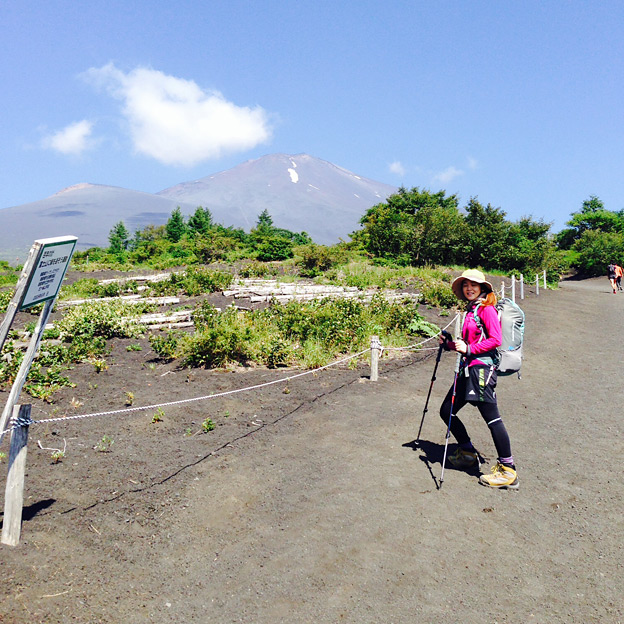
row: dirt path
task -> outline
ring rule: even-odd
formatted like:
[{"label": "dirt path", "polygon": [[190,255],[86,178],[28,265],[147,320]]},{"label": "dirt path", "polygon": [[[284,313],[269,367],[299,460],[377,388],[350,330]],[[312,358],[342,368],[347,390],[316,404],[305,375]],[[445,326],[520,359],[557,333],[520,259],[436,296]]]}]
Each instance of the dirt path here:
[{"label": "dirt path", "polygon": [[[292,386],[291,396],[276,390],[229,406],[268,426],[231,429],[223,439],[232,443],[210,454],[196,447],[160,446],[158,454],[136,443],[129,457],[84,455],[58,470],[34,457],[27,479],[31,498],[19,548],[1,547],[2,598],[0,622],[215,623],[379,623],[494,624],[624,622],[621,592],[624,533],[619,461],[624,449],[617,383],[608,379],[620,368],[624,296],[609,294],[607,279],[565,283],[560,290],[524,300],[527,317],[526,359],[523,380],[505,379],[499,382],[499,400],[519,469],[521,486],[518,492],[493,491],[478,485],[476,475],[447,468],[443,489],[437,489],[445,430],[436,410],[452,379],[453,356],[443,356],[419,448],[414,442],[433,368],[433,358],[417,365],[382,364],[380,381],[375,384],[363,378],[364,371],[336,371]],[[488,431],[475,410],[468,407],[461,414],[479,449],[492,460],[494,452]],[[127,435],[137,432],[129,422]]]}]

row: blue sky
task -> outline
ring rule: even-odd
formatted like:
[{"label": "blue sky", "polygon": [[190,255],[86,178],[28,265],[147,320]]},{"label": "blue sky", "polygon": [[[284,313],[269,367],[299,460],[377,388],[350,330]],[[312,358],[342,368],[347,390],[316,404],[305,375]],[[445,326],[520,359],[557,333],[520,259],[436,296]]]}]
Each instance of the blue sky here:
[{"label": "blue sky", "polygon": [[0,77],[2,88],[0,208],[45,198],[70,185],[86,181],[154,193],[178,183],[196,179],[270,153],[308,153],[380,182],[458,194],[463,207],[471,196],[505,210],[512,221],[526,215],[552,223],[556,232],[589,195],[597,195],[611,211],[624,208],[624,3],[608,0],[602,2],[556,1],[360,0],[356,2],[309,0],[118,1],[2,0],[0,4]]}]

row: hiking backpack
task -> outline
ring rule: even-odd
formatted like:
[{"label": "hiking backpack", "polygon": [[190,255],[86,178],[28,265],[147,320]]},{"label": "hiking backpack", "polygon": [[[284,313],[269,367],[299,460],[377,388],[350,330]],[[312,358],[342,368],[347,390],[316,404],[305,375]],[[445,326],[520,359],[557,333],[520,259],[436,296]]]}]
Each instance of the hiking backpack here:
[{"label": "hiking backpack", "polygon": [[[522,348],[524,335],[525,319],[524,312],[515,302],[508,298],[502,298],[495,306],[501,323],[502,335],[502,343],[496,350],[496,356],[493,362],[498,374],[504,376],[516,373],[520,379],[520,370],[522,362]],[[474,310],[474,318],[480,330],[484,333],[484,327],[478,315],[478,305]]]}]

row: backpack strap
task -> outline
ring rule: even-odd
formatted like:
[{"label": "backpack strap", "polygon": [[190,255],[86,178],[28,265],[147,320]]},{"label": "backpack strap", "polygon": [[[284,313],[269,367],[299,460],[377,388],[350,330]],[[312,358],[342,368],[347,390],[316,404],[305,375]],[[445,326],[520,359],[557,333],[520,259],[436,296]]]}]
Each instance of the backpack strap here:
[{"label": "backpack strap", "polygon": [[[487,332],[485,326],[478,313],[478,308],[483,307],[481,303],[477,303],[477,305],[473,309],[473,316],[479,330],[480,330],[481,334],[479,341],[480,342],[487,336]],[[483,354],[473,356],[477,359],[481,361],[494,367],[498,366],[498,358],[497,354],[493,357],[489,355]]]},{"label": "backpack strap", "polygon": [[473,316],[478,328],[481,333],[481,337],[479,341],[483,340],[486,335],[485,327],[478,313],[478,309],[483,305],[479,302],[473,309]]}]

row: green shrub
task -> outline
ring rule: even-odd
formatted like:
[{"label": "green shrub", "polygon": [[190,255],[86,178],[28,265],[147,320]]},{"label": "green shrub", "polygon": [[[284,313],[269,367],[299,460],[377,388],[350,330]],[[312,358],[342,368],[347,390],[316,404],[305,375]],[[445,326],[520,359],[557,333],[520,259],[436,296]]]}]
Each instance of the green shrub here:
[{"label": "green shrub", "polygon": [[113,282],[106,284],[98,285],[97,291],[97,295],[101,297],[116,297],[128,294],[134,294],[138,293],[138,284],[135,279],[124,282]]},{"label": "green shrub", "polygon": [[358,299],[327,299],[310,302],[273,303],[272,307],[252,312],[241,312],[232,307],[220,314],[214,306],[204,302],[198,305],[193,314],[195,333],[191,335],[183,333],[151,338],[152,346],[159,355],[171,359],[178,356],[186,366],[216,367],[235,362],[243,364],[253,361],[274,367],[300,363],[308,367],[323,366],[340,354],[358,351],[367,346],[370,335],[379,335],[384,344],[399,346],[408,344],[414,334],[429,336],[437,335],[439,329],[425,321],[418,311],[418,304],[408,299],[401,301],[389,301],[378,294],[369,305]]},{"label": "green shrub", "polygon": [[244,278],[260,278],[265,277],[271,274],[271,267],[265,263],[257,262],[253,262],[248,264],[243,265],[239,271],[239,275]]},{"label": "green shrub", "polygon": [[274,304],[270,313],[275,324],[285,337],[303,343],[309,338],[318,339],[328,347],[334,348],[341,352],[351,345],[359,345],[364,336],[366,330],[363,321],[364,306],[361,302],[353,299],[324,300],[307,303],[290,302],[284,305]]},{"label": "green shrub", "polygon": [[257,250],[257,259],[263,262],[285,260],[293,257],[293,243],[285,238],[279,237],[269,237],[260,244]]},{"label": "green shrub", "polygon": [[16,284],[18,280],[18,274],[4,274],[0,273],[0,287],[8,286],[12,286]]},{"label": "green shrub", "polygon": [[296,264],[300,267],[300,275],[307,277],[315,277],[327,271],[338,263],[338,258],[336,253],[333,248],[322,245],[311,244],[296,248],[296,252],[300,257]]},{"label": "green shrub", "polygon": [[204,301],[199,304],[192,313],[193,322],[196,330],[200,330],[206,327],[213,327],[218,320],[220,313],[214,305]]},{"label": "green shrub", "polygon": [[135,320],[144,311],[140,306],[118,300],[104,302],[90,301],[80,305],[71,307],[56,326],[66,342],[77,336],[95,337],[100,336],[106,339],[115,337],[124,338],[136,338],[142,335],[143,329]]},{"label": "green shrub", "polygon": [[265,364],[270,368],[275,368],[288,365],[292,355],[292,345],[286,340],[278,336],[271,338],[268,343],[264,343],[261,348],[261,356]]},{"label": "green shrub", "polygon": [[441,329],[437,326],[427,321],[423,317],[418,317],[411,322],[406,329],[412,334],[419,335],[423,335],[429,338],[432,338],[440,335]]},{"label": "green shrub", "polygon": [[230,286],[233,280],[233,275],[227,272],[211,270],[197,267],[191,267],[181,273],[172,273],[167,280],[152,283],[150,287],[152,294],[160,296],[172,296],[182,292],[189,296],[195,296],[206,293],[210,293],[225,289]]},{"label": "green shrub", "polygon": [[230,273],[200,268],[190,267],[184,274],[183,286],[185,293],[190,296],[214,292],[228,288],[231,284],[234,276]]},{"label": "green shrub", "polygon": [[246,334],[236,327],[223,325],[217,328],[209,328],[198,332],[182,345],[182,356],[186,365],[197,367],[220,367],[232,362],[245,363],[248,358],[248,350],[246,346]]},{"label": "green shrub", "polygon": [[202,423],[202,431],[203,433],[207,433],[214,430],[216,426],[215,424],[210,418],[206,418]]},{"label": "green shrub", "polygon": [[191,244],[191,248],[194,254],[200,262],[205,263],[213,262],[225,259],[229,253],[237,247],[237,243],[234,239],[211,232],[208,236],[198,236],[194,237]]},{"label": "green shrub", "polygon": [[388,310],[384,318],[384,326],[387,330],[392,331],[398,330],[405,331],[417,320],[421,318],[418,312],[418,304],[410,300],[402,302],[392,302],[389,306]]},{"label": "green shrub", "polygon": [[182,333],[176,330],[167,332],[165,335],[158,335],[150,334],[149,339],[151,347],[160,358],[167,361],[171,361],[177,357],[177,353],[178,347]]},{"label": "green shrub", "polygon": [[444,308],[450,308],[456,305],[458,301],[449,284],[445,282],[436,280],[431,280],[423,284],[421,291],[421,302],[437,307]]},{"label": "green shrub", "polygon": [[252,332],[246,323],[246,319],[234,308],[230,308],[222,313],[215,313],[213,308],[208,305],[201,305],[199,313],[194,314],[196,333],[187,337],[180,345],[181,355],[186,365],[204,367],[219,367],[231,362],[238,362],[243,363],[247,361],[252,350],[249,344],[252,338]]}]

